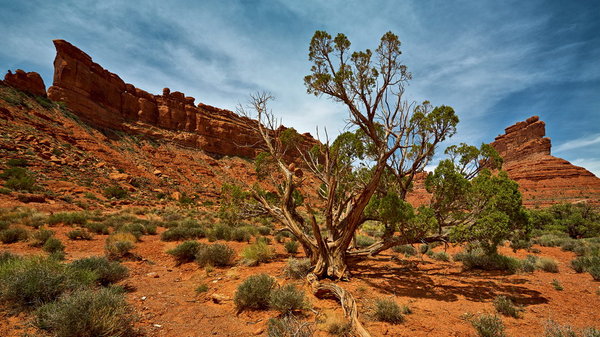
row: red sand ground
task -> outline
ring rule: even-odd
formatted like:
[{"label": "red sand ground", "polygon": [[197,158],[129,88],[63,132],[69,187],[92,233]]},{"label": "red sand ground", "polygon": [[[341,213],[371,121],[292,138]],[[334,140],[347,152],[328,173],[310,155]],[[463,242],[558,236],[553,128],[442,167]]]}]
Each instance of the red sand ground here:
[{"label": "red sand ground", "polygon": [[[560,273],[537,271],[532,274],[507,275],[499,272],[461,271],[460,263],[434,261],[428,258],[397,259],[391,252],[372,259],[362,261],[353,266],[354,277],[340,285],[351,291],[357,299],[363,323],[373,336],[475,336],[474,330],[464,318],[465,313],[494,313],[492,301],[497,295],[507,295],[526,308],[521,319],[502,317],[509,336],[542,336],[545,322],[550,319],[579,328],[597,325],[600,320],[600,282],[595,282],[589,274],[576,274],[569,266],[575,254],[555,248],[538,247],[542,252],[536,255],[554,258],[559,262]],[[281,244],[275,244],[278,254],[274,261],[254,267],[237,266],[230,268],[217,268],[209,273],[193,263],[176,266],[173,260],[165,251],[177,245],[177,242],[161,242],[158,236],[144,236],[143,241],[137,244],[135,251],[143,260],[123,262],[130,270],[130,277],[122,282],[135,290],[126,295],[140,317],[138,325],[150,336],[240,336],[265,335],[266,320],[277,315],[275,311],[256,311],[244,312],[236,316],[232,298],[238,284],[250,274],[267,273],[275,277],[280,284],[291,282],[303,283],[285,278],[282,271],[287,259]],[[394,296],[399,304],[408,304],[413,311],[402,324],[394,325],[374,321],[367,315],[375,298]],[[65,243],[68,261],[94,255],[102,255],[105,237],[97,234],[92,241],[71,241],[64,235],[71,227],[56,227],[57,237]],[[308,295],[314,310],[306,312],[308,321],[316,322],[317,336],[327,336],[324,322],[342,315],[339,306],[334,300],[320,300]],[[0,311],[0,336],[21,336],[27,326],[27,317],[20,315],[15,317]],[[0,249],[21,254],[42,254],[41,249],[29,247],[26,242],[7,245],[0,244]],[[198,296],[194,291],[201,282],[209,285],[209,291]],[[563,291],[555,290],[550,283],[556,278],[564,287]],[[513,254],[510,249],[502,249],[502,253],[523,258],[528,253]],[[227,242],[238,252],[244,247],[244,243]],[[225,297],[219,305],[211,300],[215,294]],[[451,246],[447,251],[454,254],[460,248]]]}]

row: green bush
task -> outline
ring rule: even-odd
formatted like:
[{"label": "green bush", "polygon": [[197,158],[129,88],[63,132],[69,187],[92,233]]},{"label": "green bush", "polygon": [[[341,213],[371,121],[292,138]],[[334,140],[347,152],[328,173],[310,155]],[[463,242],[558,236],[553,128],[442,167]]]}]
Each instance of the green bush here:
[{"label": "green bush", "polygon": [[267,327],[267,333],[268,337],[309,337],[313,336],[313,330],[310,323],[306,323],[299,320],[293,315],[286,315],[280,318],[272,318],[268,320]]},{"label": "green bush", "polygon": [[562,285],[559,280],[555,279],[553,279],[551,283],[554,289],[560,291],[564,290],[563,286]]},{"label": "green bush", "polygon": [[107,224],[99,222],[90,222],[92,223],[87,223],[85,226],[90,232],[101,235],[105,235],[109,234],[109,227]]},{"label": "green bush", "polygon": [[201,238],[205,236],[205,231],[201,228],[176,227],[172,227],[166,231],[161,234],[161,241],[177,241],[195,239]]},{"label": "green bush", "polygon": [[8,262],[21,259],[21,257],[20,256],[7,251],[2,251],[4,252],[0,252],[0,265],[1,265]]},{"label": "green bush", "polygon": [[301,291],[291,284],[289,284],[282,287],[274,289],[271,292],[269,303],[271,308],[276,310],[283,314],[287,314],[291,312],[306,309],[308,305],[303,291]]},{"label": "green bush", "polygon": [[234,303],[239,310],[248,309],[264,309],[268,308],[270,299],[271,293],[275,286],[275,280],[270,276],[266,274],[257,274],[249,277],[240,284],[237,289],[234,296]]},{"label": "green bush", "polygon": [[27,167],[28,165],[28,163],[26,159],[22,158],[12,158],[14,159],[9,159],[6,163],[8,166],[13,167]]},{"label": "green bush", "polygon": [[329,323],[327,327],[327,332],[332,335],[336,336],[345,337],[350,337],[354,336],[353,332],[353,328],[351,323],[347,321],[335,321],[330,323]]},{"label": "green bush", "polygon": [[295,254],[299,252],[298,251],[299,245],[297,241],[289,241],[284,243],[284,247],[287,253],[291,254]]},{"label": "green bush", "polygon": [[69,239],[74,240],[91,240],[93,237],[91,233],[84,229],[74,229],[76,230],[69,231],[66,235]]},{"label": "green bush", "polygon": [[302,279],[306,277],[310,271],[311,267],[312,267],[309,259],[305,258],[306,259],[301,259],[289,258],[284,269],[284,274],[289,277],[295,279]]},{"label": "green bush", "polygon": [[554,273],[558,273],[559,271],[558,264],[555,260],[548,258],[540,258],[538,261],[538,268],[544,271]]},{"label": "green bush", "polygon": [[255,265],[269,261],[274,255],[273,249],[265,243],[261,241],[258,241],[244,248],[241,254],[247,264],[251,265]]},{"label": "green bush", "polygon": [[549,319],[545,326],[545,330],[544,337],[575,337],[579,336],[584,337],[600,337],[600,330],[592,327],[585,328],[581,330],[579,335],[576,330],[570,326],[566,325],[561,325]]},{"label": "green bush", "polygon": [[597,265],[593,265],[587,269],[589,273],[593,278],[594,280],[599,281],[600,281],[600,265],[596,264]]},{"label": "green bush", "polygon": [[36,247],[42,247],[54,234],[54,232],[50,230],[45,229],[41,229],[33,233],[31,236],[33,240],[30,244],[31,246]]},{"label": "green bush", "polygon": [[133,320],[132,309],[126,302],[123,294],[112,289],[103,288],[96,290],[86,289],[76,291],[69,295],[61,297],[57,302],[49,303],[39,308],[35,313],[34,324],[39,328],[47,331],[56,336],[67,337],[94,337],[98,336],[129,337],[140,336],[133,327]]},{"label": "green bush", "polygon": [[51,254],[64,252],[65,247],[60,240],[54,237],[51,237],[46,241],[42,247],[43,250]]},{"label": "green bush", "polygon": [[421,244],[419,247],[419,253],[421,254],[425,254],[429,251],[431,247],[427,244]]},{"label": "green bush", "polygon": [[26,169],[22,167],[11,167],[5,170],[4,170],[0,177],[6,179],[4,186],[15,191],[19,191],[34,192],[37,188],[36,184],[35,186],[36,181],[31,172]]},{"label": "green bush", "polygon": [[202,244],[196,241],[187,241],[180,244],[171,250],[167,251],[168,254],[172,255],[175,259],[178,265],[189,262],[193,262],[195,260],[199,250]]},{"label": "green bush", "polygon": [[401,253],[408,257],[416,255],[416,250],[413,246],[409,245],[400,245],[398,246],[394,246],[392,249],[393,251],[397,253]]},{"label": "green bush", "polygon": [[560,236],[555,234],[545,234],[535,239],[534,238],[534,242],[542,246],[547,247],[556,247],[561,246],[564,242],[568,240],[568,238],[564,236]]},{"label": "green bush", "polygon": [[7,244],[15,243],[21,241],[25,241],[28,239],[29,235],[27,231],[23,228],[19,227],[15,227],[13,228],[9,228],[2,231],[0,231],[0,242]]},{"label": "green bush", "polygon": [[493,302],[494,307],[497,311],[503,315],[518,318],[522,309],[514,305],[512,300],[505,296],[501,295],[496,297]]},{"label": "green bush", "polygon": [[525,272],[530,273],[534,272],[537,268],[539,258],[536,258],[538,257],[532,255],[528,255],[525,259],[521,261],[521,271]]},{"label": "green bush", "polygon": [[80,212],[61,212],[59,213],[51,214],[48,218],[48,225],[53,226],[58,224],[71,225],[85,225],[89,217],[88,213]]},{"label": "green bush", "polygon": [[127,257],[131,255],[131,251],[135,246],[136,239],[134,235],[130,233],[112,233],[106,240],[105,246],[105,250],[106,254],[109,259],[118,259]]},{"label": "green bush", "polygon": [[73,268],[80,270],[84,270],[95,273],[98,282],[104,286],[115,283],[127,277],[129,273],[127,268],[118,262],[114,261],[110,261],[105,257],[89,257],[73,261],[70,265]]},{"label": "green bush", "polygon": [[389,323],[396,324],[403,322],[404,318],[402,314],[400,306],[394,301],[390,299],[379,299],[375,301],[375,305],[374,316],[376,320]]},{"label": "green bush", "polygon": [[224,240],[228,241],[231,239],[232,231],[231,227],[227,225],[219,223],[214,226],[211,232],[211,234],[215,239],[220,240]]},{"label": "green bush", "polygon": [[368,236],[361,235],[357,235],[356,238],[356,245],[361,248],[364,248],[369,246],[375,243],[377,241],[373,238]]},{"label": "green bush", "polygon": [[0,265],[0,299],[22,309],[35,307],[50,302],[55,301],[61,295],[66,292],[89,286],[95,281],[96,275],[89,272],[72,269],[54,259],[35,257],[12,260],[4,263]]},{"label": "green bush", "polygon": [[47,218],[48,217],[43,214],[39,213],[34,213],[29,216],[24,218],[23,217],[22,224],[37,229],[38,229],[47,223]]},{"label": "green bush", "polygon": [[266,226],[260,226],[258,228],[257,226],[257,231],[260,235],[267,236],[265,235],[270,235],[272,231],[271,228],[270,228]]},{"label": "green bush", "polygon": [[196,261],[201,267],[210,266],[228,266],[232,264],[235,256],[235,251],[226,245],[222,244],[213,244],[211,245],[201,245],[198,250],[196,257]]},{"label": "green bush", "polygon": [[438,261],[442,261],[446,262],[450,261],[450,257],[446,252],[442,251],[440,252],[434,252],[431,256],[431,258]]},{"label": "green bush", "polygon": [[200,284],[195,290],[196,293],[198,294],[206,292],[210,289],[209,288],[207,284],[203,283],[204,284]]},{"label": "green bush", "polygon": [[0,188],[0,194],[9,195],[12,193],[12,190],[7,188],[1,187]]},{"label": "green bush", "polygon": [[470,322],[475,329],[479,337],[505,337],[506,335],[504,331],[505,330],[504,325],[500,317],[493,315],[485,314],[481,314],[480,316],[471,319]]},{"label": "green bush", "polygon": [[230,240],[241,242],[250,242],[251,236],[250,232],[247,229],[243,228],[235,228],[231,231]]},{"label": "green bush", "polygon": [[126,190],[120,186],[116,185],[113,186],[109,186],[103,190],[103,194],[106,198],[111,199],[122,199],[127,198],[128,194],[127,190]]},{"label": "green bush", "polygon": [[519,270],[521,266],[521,262],[517,259],[498,254],[486,254],[480,249],[475,249],[469,252],[462,252],[455,255],[454,260],[463,262],[463,267],[467,270],[473,269],[492,270],[500,270],[507,271],[511,273],[514,273]]}]

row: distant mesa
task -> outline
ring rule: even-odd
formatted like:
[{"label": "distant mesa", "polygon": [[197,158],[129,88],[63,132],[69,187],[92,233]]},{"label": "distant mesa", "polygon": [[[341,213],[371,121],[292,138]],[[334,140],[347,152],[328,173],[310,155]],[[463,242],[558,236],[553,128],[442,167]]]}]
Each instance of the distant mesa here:
[{"label": "distant mesa", "polygon": [[26,72],[20,69],[17,69],[14,74],[9,70],[5,76],[4,80],[4,84],[35,95],[46,97],[46,88],[44,82],[42,78],[38,73],[34,72]]}]

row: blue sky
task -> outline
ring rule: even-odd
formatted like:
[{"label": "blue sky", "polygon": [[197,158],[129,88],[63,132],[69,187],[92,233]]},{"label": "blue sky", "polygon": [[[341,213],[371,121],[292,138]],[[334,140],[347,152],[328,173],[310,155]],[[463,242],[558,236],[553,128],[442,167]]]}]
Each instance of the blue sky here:
[{"label": "blue sky", "polygon": [[400,36],[405,63],[413,74],[413,80],[407,90],[408,98],[419,101],[427,99],[435,105],[445,104],[454,107],[461,120],[458,133],[452,141],[476,144],[491,141],[509,125],[537,114],[547,123],[547,134],[553,141],[553,154],[586,168],[600,176],[600,0],[562,1],[298,1],[294,0],[200,1],[16,1],[0,0],[0,70],[20,68],[41,73],[48,87],[52,81],[54,50],[51,40],[59,38],[69,41],[93,57],[96,62],[138,87],[157,94],[165,87],[184,92],[201,102],[232,110],[256,90],[270,91],[277,98],[272,107],[287,126],[315,134],[315,127],[327,127],[330,135],[343,128],[346,111],[342,105],[306,94],[302,79],[309,71],[308,44],[315,30],[325,30],[332,34],[343,32],[349,37],[355,49],[375,48],[382,34],[390,30]]}]

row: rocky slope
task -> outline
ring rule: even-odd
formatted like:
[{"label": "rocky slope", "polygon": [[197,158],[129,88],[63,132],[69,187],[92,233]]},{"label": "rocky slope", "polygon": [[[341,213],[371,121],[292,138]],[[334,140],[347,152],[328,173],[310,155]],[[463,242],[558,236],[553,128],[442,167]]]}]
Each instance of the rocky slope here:
[{"label": "rocky slope", "polygon": [[505,134],[498,136],[492,144],[504,159],[503,169],[507,171],[510,177],[519,183],[521,191],[524,196],[524,204],[528,207],[543,207],[562,202],[587,202],[596,206],[600,206],[600,179],[586,169],[576,166],[565,160],[551,155],[551,143],[550,138],[545,137],[545,123],[535,115],[525,121],[519,122],[505,129]]}]

